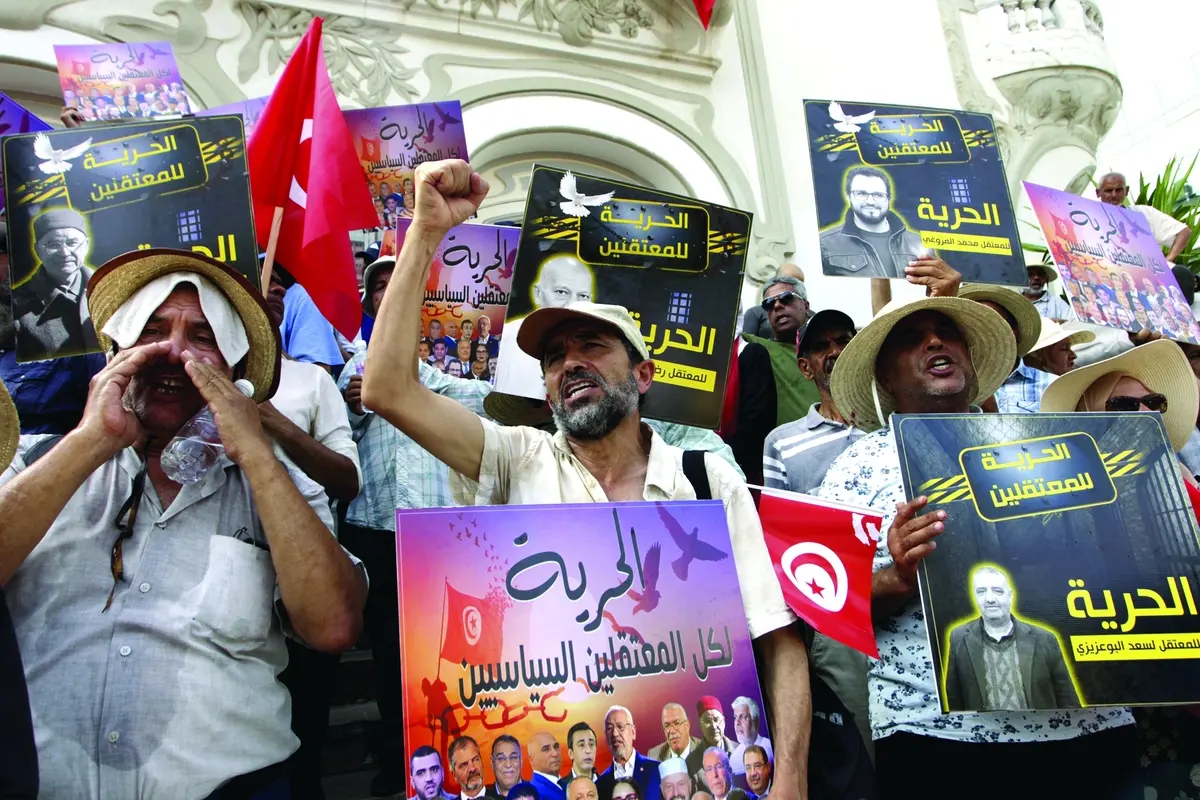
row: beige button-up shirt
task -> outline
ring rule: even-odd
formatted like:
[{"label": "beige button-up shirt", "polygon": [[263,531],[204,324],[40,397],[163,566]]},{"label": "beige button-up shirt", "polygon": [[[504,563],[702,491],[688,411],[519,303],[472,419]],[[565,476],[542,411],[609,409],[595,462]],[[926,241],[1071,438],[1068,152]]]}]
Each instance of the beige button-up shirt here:
[{"label": "beige button-up shirt", "polygon": [[[573,454],[563,433],[551,434],[530,427],[503,427],[482,418],[485,439],[478,483],[452,471],[451,484],[458,505],[504,505],[609,502],[601,485]],[[723,501],[743,603],[752,639],[791,624],[796,618],[785,601],[764,540],[758,515],[746,485],[728,463],[706,452],[705,463],[713,498]],[[667,444],[651,429],[651,445],[643,496],[645,501],[696,500],[696,493],[682,470],[682,449]]]}]

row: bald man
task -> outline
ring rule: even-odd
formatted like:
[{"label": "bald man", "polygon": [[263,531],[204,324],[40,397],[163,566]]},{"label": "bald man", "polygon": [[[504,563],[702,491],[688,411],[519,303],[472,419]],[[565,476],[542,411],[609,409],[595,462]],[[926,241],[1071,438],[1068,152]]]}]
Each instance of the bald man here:
[{"label": "bald man", "polygon": [[595,783],[591,779],[584,777],[577,777],[568,784],[566,791],[566,800],[598,800],[598,790]]},{"label": "bald man", "polygon": [[[767,313],[760,305],[755,305],[745,311],[742,323],[742,332],[769,339],[774,336]],[[802,282],[806,279],[801,268],[790,262],[780,266],[777,274],[794,278]]]},{"label": "bald man", "polygon": [[541,800],[566,800],[568,794],[558,785],[562,763],[561,745],[552,734],[546,731],[542,731],[533,735],[527,743],[527,753],[533,772],[531,782],[538,791]]},{"label": "bald man", "polygon": [[[591,268],[573,255],[558,254],[550,257],[543,262],[532,287],[530,297],[535,310],[545,307],[562,308],[579,301],[599,302],[596,295],[595,276]],[[518,348],[517,339],[522,319],[506,320],[499,344],[499,359],[494,383],[496,391],[501,393],[540,398],[545,395],[541,364]]]},{"label": "bald man", "polygon": [[[1145,217],[1150,227],[1150,232],[1166,253],[1166,259],[1173,264],[1176,259],[1186,248],[1192,232],[1190,228],[1185,224],[1151,206],[1145,205],[1129,205],[1130,208],[1139,212]],[[1103,203],[1118,206],[1124,206],[1129,193],[1129,189],[1125,176],[1117,172],[1109,172],[1102,176],[1097,184],[1096,195]]]}]

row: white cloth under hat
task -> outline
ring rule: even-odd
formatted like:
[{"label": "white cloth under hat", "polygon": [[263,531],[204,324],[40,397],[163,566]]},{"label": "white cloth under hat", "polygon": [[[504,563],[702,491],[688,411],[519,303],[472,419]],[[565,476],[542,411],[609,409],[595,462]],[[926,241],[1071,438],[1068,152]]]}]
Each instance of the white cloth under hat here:
[{"label": "white cloth under hat", "polygon": [[160,307],[180,283],[190,283],[197,288],[201,308],[214,334],[218,348],[228,365],[232,367],[243,359],[249,350],[249,341],[240,316],[224,294],[212,283],[198,274],[187,272],[174,272],[155,278],[137,291],[116,310],[102,328],[102,332],[124,349],[135,345],[152,314]]},{"label": "white cloth under hat", "polygon": [[659,764],[659,770],[660,780],[676,774],[689,774],[687,764],[683,758],[677,757],[672,757],[666,759]]}]

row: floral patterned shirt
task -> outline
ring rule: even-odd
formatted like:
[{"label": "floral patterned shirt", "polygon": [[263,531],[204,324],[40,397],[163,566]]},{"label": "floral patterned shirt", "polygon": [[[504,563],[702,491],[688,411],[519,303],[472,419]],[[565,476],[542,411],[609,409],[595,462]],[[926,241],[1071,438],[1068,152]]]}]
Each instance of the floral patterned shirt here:
[{"label": "floral patterned shirt", "polygon": [[[920,599],[916,596],[894,618],[876,622],[876,636],[881,658],[871,662],[868,679],[872,739],[882,739],[898,731],[970,742],[1034,742],[1066,739],[1134,723],[1129,708],[1095,708],[1074,710],[991,712],[943,714],[938,700],[928,636]],[[878,542],[873,569],[879,571],[893,565],[885,535],[896,512],[896,504],[906,502],[898,453],[892,431],[886,428],[867,435],[855,442],[833,462],[816,494],[821,498],[874,509],[883,515],[882,536]]]}]

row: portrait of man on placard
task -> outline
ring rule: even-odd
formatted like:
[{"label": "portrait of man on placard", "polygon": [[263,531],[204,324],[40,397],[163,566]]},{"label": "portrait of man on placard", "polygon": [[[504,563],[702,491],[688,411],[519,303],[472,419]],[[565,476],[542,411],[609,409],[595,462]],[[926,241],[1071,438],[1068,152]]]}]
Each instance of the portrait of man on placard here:
[{"label": "portrait of man on placard", "polygon": [[994,566],[984,565],[973,568],[970,578],[973,599],[979,616],[955,626],[950,631],[945,680],[947,702],[951,711],[975,711],[1080,708],[1081,703],[1058,638],[1048,629],[1017,618],[1013,611],[1015,593],[1009,575]]},{"label": "portrait of man on placard", "polygon": [[70,208],[53,208],[33,218],[33,248],[37,265],[31,277],[13,287],[13,310],[17,328],[18,361],[45,359],[98,351],[99,345],[88,309],[85,289],[94,270],[87,263],[90,247],[88,223],[81,214]]},{"label": "portrait of man on placard", "polygon": [[892,185],[887,173],[875,167],[859,166],[847,171],[844,181],[844,195],[848,206],[844,220],[821,233],[820,240],[823,271],[825,275],[879,278],[905,278],[904,270],[910,261],[920,258],[923,248],[920,236],[908,228],[903,219],[892,210],[894,201]]}]

